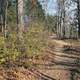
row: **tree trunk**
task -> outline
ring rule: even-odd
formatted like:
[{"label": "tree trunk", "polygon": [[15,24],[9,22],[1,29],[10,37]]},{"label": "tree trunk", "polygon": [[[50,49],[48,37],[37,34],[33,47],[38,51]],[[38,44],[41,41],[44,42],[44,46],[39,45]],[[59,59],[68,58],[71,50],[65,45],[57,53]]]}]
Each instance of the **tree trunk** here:
[{"label": "tree trunk", "polygon": [[78,36],[80,39],[80,0],[77,0],[77,11],[78,15],[77,13],[78,21]]},{"label": "tree trunk", "polygon": [[16,12],[17,10],[17,30],[19,39],[22,40],[23,38],[23,31],[24,27],[23,14],[23,7],[24,3],[23,5],[23,0],[16,0],[17,3],[16,8],[17,6]]},{"label": "tree trunk", "polygon": [[62,37],[62,39],[65,38],[65,1],[63,0],[58,0],[58,20],[59,18],[58,22],[57,33],[59,38],[61,39]]}]

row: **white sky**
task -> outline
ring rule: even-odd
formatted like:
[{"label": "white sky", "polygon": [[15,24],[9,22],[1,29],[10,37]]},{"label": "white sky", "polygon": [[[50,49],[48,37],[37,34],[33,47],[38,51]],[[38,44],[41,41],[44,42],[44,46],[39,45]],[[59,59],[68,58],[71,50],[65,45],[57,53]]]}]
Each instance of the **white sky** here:
[{"label": "white sky", "polygon": [[[46,13],[52,15],[56,14],[57,5],[56,2],[58,0],[44,0],[45,2],[42,2],[43,8],[45,9]],[[68,12],[75,9],[76,5],[77,4],[72,4],[70,8],[69,6]],[[43,0],[39,0],[39,1],[43,1]],[[69,3],[69,0],[68,1]],[[47,5],[46,6],[46,4],[47,4]]]},{"label": "white sky", "polygon": [[[45,0],[45,2],[41,1],[43,0],[38,0],[42,3],[44,10],[45,8],[46,13],[50,14],[51,15],[55,14],[56,12],[56,0]],[[47,4],[47,5],[46,6],[46,4]]]}]

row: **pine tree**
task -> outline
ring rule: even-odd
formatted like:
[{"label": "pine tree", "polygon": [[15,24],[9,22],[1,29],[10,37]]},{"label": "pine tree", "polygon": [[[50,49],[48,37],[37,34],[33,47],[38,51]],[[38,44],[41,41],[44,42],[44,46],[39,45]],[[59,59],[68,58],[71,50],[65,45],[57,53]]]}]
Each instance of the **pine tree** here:
[{"label": "pine tree", "polygon": [[25,4],[26,2],[25,7],[25,12],[26,10],[25,14],[28,14],[26,15],[33,17],[31,18],[36,19],[39,20],[37,19],[41,20],[39,19],[43,20],[44,18],[44,14],[45,16],[44,9],[43,11],[42,6],[38,0],[26,0],[28,1],[24,0],[26,1]]}]

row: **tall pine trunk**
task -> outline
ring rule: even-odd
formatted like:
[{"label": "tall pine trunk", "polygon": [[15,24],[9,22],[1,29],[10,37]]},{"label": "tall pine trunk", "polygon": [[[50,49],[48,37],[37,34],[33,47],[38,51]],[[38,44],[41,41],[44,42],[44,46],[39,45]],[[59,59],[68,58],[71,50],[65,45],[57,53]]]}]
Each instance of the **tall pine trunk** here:
[{"label": "tall pine trunk", "polygon": [[77,0],[77,11],[78,15],[77,13],[78,21],[78,36],[80,39],[80,0]]},{"label": "tall pine trunk", "polygon": [[65,1],[63,0],[57,0],[58,4],[58,21],[57,25],[58,23],[57,28],[57,33],[59,38],[61,39],[65,38]]},{"label": "tall pine trunk", "polygon": [[17,10],[16,8],[17,16],[17,28],[18,36],[19,40],[23,40],[23,31],[24,27],[23,14],[24,10],[23,12],[23,7],[24,3],[23,5],[23,0],[16,0],[17,6],[16,4]]}]

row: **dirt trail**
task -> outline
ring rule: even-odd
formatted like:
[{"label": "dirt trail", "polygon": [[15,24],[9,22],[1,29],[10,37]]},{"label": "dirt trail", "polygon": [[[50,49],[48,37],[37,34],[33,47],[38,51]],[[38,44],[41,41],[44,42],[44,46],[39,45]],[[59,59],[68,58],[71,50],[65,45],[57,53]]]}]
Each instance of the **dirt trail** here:
[{"label": "dirt trail", "polygon": [[[56,38],[53,37],[55,36],[51,37],[50,38],[51,43],[46,52],[47,55],[44,57],[43,56],[44,60],[44,63],[40,65],[40,70],[42,73],[46,73],[45,74],[50,76],[51,77],[56,79],[57,80],[71,80],[71,73],[72,71],[70,70],[78,69],[80,65],[80,63],[78,63],[80,59],[80,58],[79,54],[80,55],[77,51],[75,55],[74,52],[76,51],[70,50],[71,52],[70,53],[62,52],[65,50],[64,46],[68,46],[66,47],[69,48],[75,45],[68,43],[61,40],[57,40]],[[44,58],[47,57],[47,59]],[[41,67],[42,65],[42,69]]]},{"label": "dirt trail", "polygon": [[[71,70],[78,70],[80,66],[80,51],[79,51],[80,49],[72,47],[73,45],[67,42],[62,41],[64,40],[59,40],[55,38],[57,36],[50,36],[49,39],[50,43],[48,47],[48,49],[47,47],[41,56],[38,56],[41,58],[34,58],[32,61],[33,65],[29,68],[26,68],[26,67],[22,65],[22,68],[20,65],[20,69],[18,66],[15,70],[14,68],[8,71],[9,70],[2,71],[0,72],[0,75],[2,77],[1,79],[0,77],[0,80],[71,80],[71,78],[76,76],[77,75],[72,75],[72,73],[73,71]],[[7,74],[3,76],[6,76],[5,79],[2,79],[3,77],[1,75],[4,75],[2,74]],[[79,74],[76,72],[74,73],[78,75],[78,77],[77,78],[79,77],[80,78],[80,74]],[[74,80],[80,80],[80,79],[76,79]],[[1,73],[2,72],[3,72],[5,73]],[[71,50],[70,48],[71,46]],[[64,47],[65,46],[67,47]]]}]

